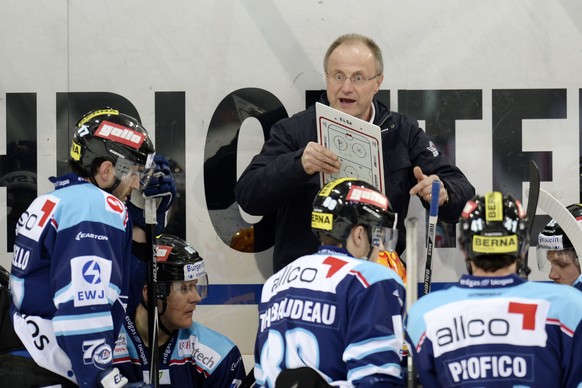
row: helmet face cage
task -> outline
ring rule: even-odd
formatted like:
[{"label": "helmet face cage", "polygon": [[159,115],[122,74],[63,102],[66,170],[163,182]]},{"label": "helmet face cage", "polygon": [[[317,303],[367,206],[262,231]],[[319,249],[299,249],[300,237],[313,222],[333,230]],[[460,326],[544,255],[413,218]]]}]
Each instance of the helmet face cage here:
[{"label": "helmet face cage", "polygon": [[369,233],[371,237],[371,245],[382,249],[386,251],[395,251],[398,238],[398,230],[395,228],[391,228],[378,226],[370,227]]},{"label": "helmet face cage", "polygon": [[208,279],[203,258],[199,256],[198,252],[184,240],[172,235],[164,234],[157,238],[156,245],[156,259],[158,267],[157,271],[158,281],[158,298],[165,300],[171,291],[186,293],[191,292],[194,287],[202,300],[208,295]]},{"label": "helmet face cage", "polygon": [[460,220],[461,232],[460,240],[468,258],[474,258],[478,256],[497,255],[507,255],[524,259],[529,245],[529,239],[526,226],[526,215],[520,201],[509,195],[505,197],[499,192],[491,192],[483,196],[476,196],[465,204]]},{"label": "helmet face cage", "polygon": [[[536,248],[536,255],[538,267],[543,272],[549,273],[551,269],[550,260],[556,264],[560,263],[564,265],[574,264],[579,270],[579,261],[578,256],[571,241],[564,231],[553,218],[544,228],[538,236],[538,242]],[[573,204],[567,207],[568,210],[576,220],[582,229],[582,204]]]},{"label": "helmet face cage", "polygon": [[323,187],[314,199],[311,225],[313,231],[317,234],[327,234],[340,241],[345,241],[353,227],[357,225],[366,225],[372,246],[380,246],[381,242],[386,250],[393,250],[397,242],[396,215],[390,209],[389,201],[386,196],[379,192],[371,185],[366,182],[350,178],[342,178],[330,182]]},{"label": "helmet face cage", "polygon": [[76,125],[76,129],[74,133],[70,151],[70,159],[90,176],[94,175],[96,164],[108,159],[114,164],[116,176],[120,181],[133,182],[138,176],[142,186],[153,171],[154,146],[145,128],[134,118],[112,109],[107,108],[87,113]]}]

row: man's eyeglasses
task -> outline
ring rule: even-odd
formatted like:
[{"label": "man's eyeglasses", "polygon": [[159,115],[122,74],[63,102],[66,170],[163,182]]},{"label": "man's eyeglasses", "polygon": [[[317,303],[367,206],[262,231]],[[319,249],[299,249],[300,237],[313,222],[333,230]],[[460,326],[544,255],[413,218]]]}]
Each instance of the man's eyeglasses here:
[{"label": "man's eyeglasses", "polygon": [[333,75],[326,73],[326,77],[333,81],[335,83],[339,85],[343,85],[346,80],[349,79],[353,85],[360,86],[364,85],[367,82],[376,78],[382,74],[378,74],[372,77],[367,77],[362,74],[354,74],[349,77],[342,73],[336,73]]}]

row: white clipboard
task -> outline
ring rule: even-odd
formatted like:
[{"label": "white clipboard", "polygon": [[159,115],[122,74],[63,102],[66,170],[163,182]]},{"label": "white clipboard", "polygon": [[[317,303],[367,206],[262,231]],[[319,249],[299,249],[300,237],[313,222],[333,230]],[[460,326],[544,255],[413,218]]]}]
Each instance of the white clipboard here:
[{"label": "white clipboard", "polygon": [[383,170],[383,163],[381,133],[380,127],[325,105],[317,102],[316,109],[318,143],[331,150],[337,155],[341,163],[340,171],[336,174],[330,174],[320,173],[322,186],[332,180],[343,177],[353,177],[368,182],[385,194],[385,186]]}]

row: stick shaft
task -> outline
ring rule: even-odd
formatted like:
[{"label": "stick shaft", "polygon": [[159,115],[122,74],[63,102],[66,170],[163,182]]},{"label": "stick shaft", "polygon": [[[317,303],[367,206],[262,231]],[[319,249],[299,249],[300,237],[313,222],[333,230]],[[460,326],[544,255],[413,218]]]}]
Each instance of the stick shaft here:
[{"label": "stick shaft", "polygon": [[148,342],[150,350],[150,384],[157,388],[159,385],[159,378],[158,345],[158,330],[157,293],[157,266],[155,252],[155,240],[156,204],[156,200],[152,198],[145,198],[144,217],[147,225],[146,238],[146,243],[149,248],[148,267],[148,336]]},{"label": "stick shaft", "polygon": [[424,279],[423,295],[430,293],[432,273],[432,260],[436,230],[436,226],[438,219],[438,206],[440,190],[440,181],[436,180],[432,182],[431,193],[431,201],[429,211],[429,217],[426,250],[426,259]]},{"label": "stick shaft", "polygon": [[[531,242],[535,237],[531,235],[532,233],[536,210],[537,209],[540,189],[540,175],[538,167],[534,160],[529,162],[530,188],[528,194],[528,203],[526,211],[527,219],[527,233]],[[527,280],[531,270],[528,265],[528,254],[526,254],[518,271],[519,276]]]}]

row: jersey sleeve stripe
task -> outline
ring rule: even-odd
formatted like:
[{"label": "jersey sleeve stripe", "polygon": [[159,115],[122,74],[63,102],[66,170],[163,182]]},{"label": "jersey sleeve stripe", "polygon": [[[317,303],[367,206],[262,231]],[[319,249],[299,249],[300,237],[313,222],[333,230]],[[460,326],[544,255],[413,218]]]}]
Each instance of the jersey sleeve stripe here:
[{"label": "jersey sleeve stripe", "polygon": [[88,334],[105,331],[113,330],[113,323],[112,318],[109,312],[105,312],[101,313],[95,313],[70,316],[55,316],[53,319],[53,323],[55,331],[55,335],[69,336],[70,335]]},{"label": "jersey sleeve stripe", "polygon": [[379,337],[358,343],[350,344],[344,352],[343,357],[344,361],[362,359],[371,354],[389,351],[397,353],[399,352],[402,346],[402,342],[395,336],[389,336],[387,337]]}]

